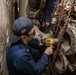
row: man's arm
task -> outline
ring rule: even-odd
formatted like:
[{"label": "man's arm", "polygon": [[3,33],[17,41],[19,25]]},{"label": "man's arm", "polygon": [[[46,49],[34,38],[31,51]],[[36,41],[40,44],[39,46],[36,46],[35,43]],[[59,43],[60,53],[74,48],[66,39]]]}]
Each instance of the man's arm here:
[{"label": "man's arm", "polygon": [[41,74],[47,65],[48,63],[48,55],[45,53],[44,52],[41,58],[37,63],[35,62],[34,61],[29,51],[26,50],[26,51],[25,55],[24,55],[20,57],[14,62],[14,66],[16,69],[16,70],[26,74],[26,73],[30,75],[37,75]]},{"label": "man's arm", "polygon": [[36,49],[40,49],[40,44],[39,46],[40,42],[38,40],[32,39],[34,40],[29,41],[28,45]]}]

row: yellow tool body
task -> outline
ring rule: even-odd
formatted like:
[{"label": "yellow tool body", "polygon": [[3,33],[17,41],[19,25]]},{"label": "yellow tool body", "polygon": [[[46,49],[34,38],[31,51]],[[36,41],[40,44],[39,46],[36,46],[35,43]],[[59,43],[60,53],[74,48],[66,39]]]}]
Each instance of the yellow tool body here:
[{"label": "yellow tool body", "polygon": [[44,38],[46,39],[42,39],[41,43],[42,43],[47,46],[51,46],[57,43],[58,43],[58,39],[56,38]]}]

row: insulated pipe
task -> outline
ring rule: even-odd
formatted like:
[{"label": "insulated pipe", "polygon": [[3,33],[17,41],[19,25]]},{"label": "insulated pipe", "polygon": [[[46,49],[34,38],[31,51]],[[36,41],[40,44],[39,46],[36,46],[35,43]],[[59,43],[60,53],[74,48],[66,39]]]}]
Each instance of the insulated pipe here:
[{"label": "insulated pipe", "polygon": [[27,16],[26,13],[26,9],[28,2],[28,0],[19,0],[19,16]]},{"label": "insulated pipe", "polygon": [[0,0],[0,75],[8,75],[8,72],[6,60],[6,55],[8,48],[10,44],[9,39],[11,33],[13,20],[13,0]]},{"label": "insulated pipe", "polygon": [[[28,9],[32,11],[35,10],[33,11],[37,11],[39,9],[40,3],[41,0],[19,0],[19,16],[27,16],[26,12],[26,8],[28,8]],[[34,10],[32,10],[30,9],[32,9]],[[28,6],[29,7],[27,7],[27,6]]]}]

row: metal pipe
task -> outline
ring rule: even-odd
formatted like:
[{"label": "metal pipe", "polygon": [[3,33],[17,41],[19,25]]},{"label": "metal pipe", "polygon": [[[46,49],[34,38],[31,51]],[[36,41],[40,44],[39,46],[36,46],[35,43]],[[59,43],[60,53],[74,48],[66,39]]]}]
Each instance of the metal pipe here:
[{"label": "metal pipe", "polygon": [[28,3],[28,0],[19,0],[19,16],[27,16],[26,12],[26,8]]}]

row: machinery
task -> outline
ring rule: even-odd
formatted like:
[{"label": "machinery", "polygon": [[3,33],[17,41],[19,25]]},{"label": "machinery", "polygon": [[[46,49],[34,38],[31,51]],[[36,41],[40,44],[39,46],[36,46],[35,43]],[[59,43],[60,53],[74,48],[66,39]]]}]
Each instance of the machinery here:
[{"label": "machinery", "polygon": [[54,37],[58,37],[58,41],[59,40],[57,48],[55,52],[54,53],[53,59],[54,69],[57,73],[62,74],[66,72],[66,71],[68,67],[70,71],[73,72],[76,70],[76,63],[75,65],[76,61],[75,57],[76,55],[76,0],[60,0],[62,1],[58,0],[57,3],[57,4],[54,11],[52,15],[51,22],[54,26],[53,31],[55,31],[54,33]]},{"label": "machinery", "polygon": [[34,37],[35,39],[46,38],[53,38],[53,34],[51,30],[49,33],[44,33],[40,31],[37,25],[34,25],[35,30],[36,34]]}]

